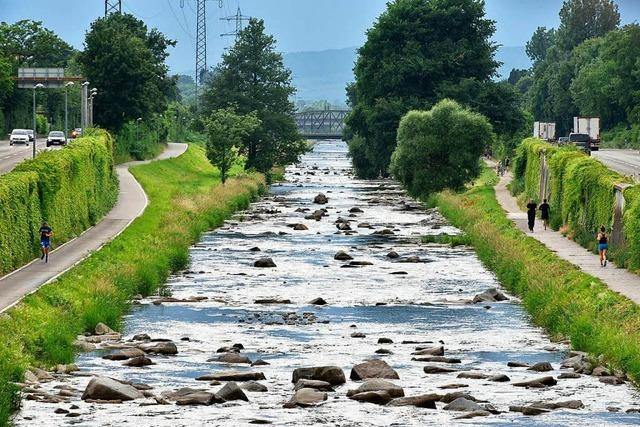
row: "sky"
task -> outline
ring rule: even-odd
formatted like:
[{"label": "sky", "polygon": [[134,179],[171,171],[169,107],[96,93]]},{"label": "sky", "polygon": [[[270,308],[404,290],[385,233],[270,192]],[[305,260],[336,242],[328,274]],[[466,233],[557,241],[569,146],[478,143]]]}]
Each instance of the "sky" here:
[{"label": "sky", "polygon": [[[232,32],[236,24],[219,18],[234,15],[239,5],[243,14],[264,19],[268,31],[277,38],[279,51],[286,52],[312,51],[359,46],[364,42],[366,30],[372,26],[376,19],[385,8],[387,0],[208,0],[206,4],[208,20],[208,66],[216,65],[223,51],[233,42],[233,37],[220,37],[220,33]],[[104,0],[0,0],[0,21],[13,22],[23,19],[39,20],[76,48],[82,48],[85,33],[92,21],[104,13]],[[181,0],[122,0],[124,12],[132,13],[145,21],[148,26],[157,28],[170,38],[179,43],[172,51],[168,62],[172,72],[187,72],[193,70],[196,20],[196,0],[183,0],[185,8],[181,8]],[[494,39],[496,43],[506,46],[523,46],[538,26],[555,27],[559,24],[558,13],[563,0],[486,0],[487,17],[495,20],[497,29]],[[624,23],[640,21],[640,0],[617,0]]]}]

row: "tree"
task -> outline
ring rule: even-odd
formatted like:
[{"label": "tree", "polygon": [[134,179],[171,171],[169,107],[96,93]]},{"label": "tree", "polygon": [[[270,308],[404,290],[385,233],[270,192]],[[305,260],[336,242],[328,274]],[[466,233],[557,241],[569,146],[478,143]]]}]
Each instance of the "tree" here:
[{"label": "tree", "polygon": [[203,97],[203,110],[205,114],[210,114],[217,109],[234,108],[239,115],[247,115],[254,112],[261,123],[241,147],[241,154],[247,155],[246,167],[267,173],[275,164],[284,164],[295,162],[306,149],[306,145],[299,135],[293,116],[295,109],[290,99],[295,90],[291,84],[291,72],[284,66],[282,55],[275,51],[275,39],[265,33],[264,20],[251,19],[247,27],[241,31],[235,45],[223,55],[222,63],[215,68],[207,83]]},{"label": "tree", "polygon": [[546,57],[548,49],[555,43],[556,35],[555,29],[548,29],[545,27],[538,27],[526,45],[526,51],[527,55],[534,63],[534,64],[544,60]]},{"label": "tree", "polygon": [[348,134],[359,137],[349,144],[352,157],[362,159],[361,166],[356,165],[356,171],[360,176],[371,177],[387,173],[390,157],[395,148],[397,128],[401,117],[411,109],[429,108],[438,101],[441,87],[454,85],[464,79],[488,80],[494,74],[498,65],[493,56],[497,47],[489,40],[495,31],[494,22],[484,17],[484,2],[479,0],[396,0],[389,3],[387,9],[367,33],[367,41],[359,50],[355,69],[356,83],[349,90],[353,111],[347,118]]},{"label": "tree", "polygon": [[444,189],[459,189],[468,181],[478,176],[480,169],[479,159],[484,150],[492,141],[494,137],[491,125],[486,117],[465,108],[454,101],[446,99],[439,102],[430,111],[411,111],[402,118],[398,131],[398,143],[393,155],[390,169],[394,177],[400,181],[413,197],[424,197]]},{"label": "tree", "polygon": [[165,63],[168,53],[168,48],[175,45],[174,41],[167,39],[157,30],[148,30],[144,22],[128,14],[111,14],[93,22],[85,40],[85,49],[78,58],[90,83],[99,89],[99,101],[95,106],[95,121],[107,129],[119,131],[126,122],[140,118],[148,122],[154,114],[160,114],[166,109],[168,96],[175,94],[175,80],[167,76],[168,68]]},{"label": "tree", "polygon": [[613,0],[565,0],[560,11],[560,24],[557,34],[558,46],[566,51],[569,51],[587,39],[603,36],[609,32],[617,28],[620,22],[620,16],[618,7]]},{"label": "tree", "polygon": [[22,20],[12,24],[0,22],[0,56],[13,60],[16,66],[47,67],[63,67],[74,53],[74,49],[67,43],[50,30],[43,27],[40,21]]},{"label": "tree", "polygon": [[206,121],[208,136],[206,147],[207,159],[220,170],[221,178],[223,185],[226,181],[229,171],[238,159],[238,152],[246,143],[247,138],[254,133],[261,123],[255,112],[250,113],[246,115],[239,115],[231,107],[214,111]]}]

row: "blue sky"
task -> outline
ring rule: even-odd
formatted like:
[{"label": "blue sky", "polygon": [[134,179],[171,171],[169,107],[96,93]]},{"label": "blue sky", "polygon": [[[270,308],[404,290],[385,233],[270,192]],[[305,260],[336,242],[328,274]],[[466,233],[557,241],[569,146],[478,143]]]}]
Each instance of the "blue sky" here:
[{"label": "blue sky", "polygon": [[[223,8],[218,7],[218,0],[211,0],[207,2],[208,14],[208,53],[210,66],[215,64],[224,48],[232,42],[231,38],[221,38],[218,34],[232,31],[233,24],[218,20],[223,16],[234,15],[239,4],[244,14],[265,19],[268,31],[278,38],[279,50],[291,52],[360,46],[365,38],[365,32],[385,8],[386,0],[222,0]],[[27,18],[41,21],[77,48],[82,48],[83,39],[90,22],[103,13],[104,0],[0,0],[0,21],[13,22]],[[195,30],[195,0],[185,0],[185,9],[180,9],[180,0],[123,0],[124,10],[145,20],[149,26],[158,28],[168,36],[178,41],[178,45],[172,52],[168,62],[173,72],[192,70]],[[553,27],[558,25],[558,12],[563,0],[487,0],[487,15],[497,21],[496,42],[506,46],[523,46],[537,26]],[[640,20],[640,0],[618,0],[624,24]]]}]

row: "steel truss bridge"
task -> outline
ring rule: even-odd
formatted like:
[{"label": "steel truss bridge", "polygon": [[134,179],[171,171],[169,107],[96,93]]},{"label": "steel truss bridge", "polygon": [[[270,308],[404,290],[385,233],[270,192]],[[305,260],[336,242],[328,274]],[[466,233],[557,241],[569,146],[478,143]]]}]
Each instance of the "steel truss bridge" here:
[{"label": "steel truss bridge", "polygon": [[310,139],[330,139],[341,138],[345,125],[345,118],[349,110],[319,110],[315,111],[308,111],[295,113],[295,119],[299,130],[303,137]]}]

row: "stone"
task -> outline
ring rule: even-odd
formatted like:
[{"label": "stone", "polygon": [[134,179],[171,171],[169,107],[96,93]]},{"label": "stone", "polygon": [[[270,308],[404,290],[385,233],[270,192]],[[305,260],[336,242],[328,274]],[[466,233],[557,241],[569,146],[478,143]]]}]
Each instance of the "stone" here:
[{"label": "stone", "polygon": [[322,193],[320,193],[314,197],[313,202],[313,203],[318,204],[326,204],[328,203],[328,199],[327,196]]},{"label": "stone", "polygon": [[253,247],[249,249],[249,251],[254,252],[259,252],[262,250],[258,247]]},{"label": "stone", "polygon": [[411,358],[412,361],[427,362],[443,363],[452,364],[459,364],[461,363],[461,359],[441,356],[428,356],[424,357]]},{"label": "stone", "polygon": [[593,369],[593,370],[591,375],[600,377],[605,376],[612,376],[612,375],[611,371],[607,368],[602,366],[598,366]]},{"label": "stone", "polygon": [[428,365],[423,367],[423,371],[428,374],[435,374],[448,373],[457,372],[458,370],[452,368],[444,367],[433,365]]},{"label": "stone", "polygon": [[68,414],[69,412],[68,410],[61,408],[56,408],[54,411],[54,413],[59,414]]},{"label": "stone", "polygon": [[450,403],[457,399],[461,397],[463,397],[468,400],[477,401],[477,399],[472,396],[467,392],[456,391],[458,392],[453,392],[445,394],[440,400],[443,403]]},{"label": "stone", "polygon": [[460,397],[443,407],[444,410],[453,411],[463,411],[468,412],[482,410],[484,409],[481,406],[475,402],[464,397]]},{"label": "stone", "polygon": [[60,374],[69,374],[73,372],[76,372],[80,370],[78,366],[77,365],[72,363],[73,364],[60,364],[56,365],[55,371]]},{"label": "stone", "polygon": [[392,230],[388,229],[384,229],[382,230],[376,231],[372,234],[377,235],[393,235],[395,234]]},{"label": "stone", "polygon": [[396,259],[400,257],[400,255],[395,251],[390,251],[386,256],[391,259]]},{"label": "stone", "polygon": [[203,391],[199,391],[179,397],[175,401],[177,405],[185,406],[189,405],[189,406],[193,405],[206,406],[212,405],[214,403],[218,403],[219,401],[215,394],[209,392]]},{"label": "stone", "polygon": [[266,298],[264,299],[258,299],[254,300],[255,305],[256,304],[290,304],[293,302],[289,299],[284,299],[270,298]]},{"label": "stone", "polygon": [[384,391],[369,391],[356,394],[349,396],[350,399],[362,402],[372,403],[380,405],[385,405],[391,401],[392,399],[388,392]]},{"label": "stone", "polygon": [[434,347],[417,347],[415,352],[411,353],[413,355],[424,355],[439,356],[443,356],[444,354],[444,347],[442,346],[436,346]]},{"label": "stone", "polygon": [[221,355],[207,360],[207,362],[215,362],[233,364],[250,364],[253,362],[247,357],[239,354],[235,352],[228,353],[224,353]]},{"label": "stone", "polygon": [[268,388],[264,385],[258,382],[254,381],[249,381],[241,384],[241,388],[249,392],[267,392]]},{"label": "stone", "polygon": [[362,380],[370,378],[399,379],[397,372],[390,367],[385,361],[377,359],[373,359],[354,366],[351,371],[350,375],[350,379],[355,380]]},{"label": "stone", "polygon": [[132,386],[107,377],[93,377],[88,384],[82,395],[82,400],[86,400],[90,399],[97,400],[113,400],[128,401],[142,398],[145,396],[138,390]]},{"label": "stone", "polygon": [[72,346],[77,350],[81,352],[90,352],[96,350],[96,346],[92,343],[90,343],[84,340],[79,340],[77,339],[73,341]]},{"label": "stone", "polygon": [[549,410],[543,408],[532,406],[510,406],[509,409],[512,412],[520,412],[524,415],[529,416],[534,416],[544,414],[550,412]]},{"label": "stone", "polygon": [[344,251],[340,250],[342,251],[338,251],[334,256],[335,261],[336,260],[343,261],[353,260],[353,257]]},{"label": "stone", "polygon": [[615,376],[601,376],[603,377],[599,377],[599,381],[605,384],[614,385],[620,385],[625,383],[626,382],[622,379]]},{"label": "stone", "polygon": [[36,367],[31,367],[30,370],[36,377],[38,381],[43,382],[47,382],[53,380],[54,378],[50,373],[46,371]]},{"label": "stone", "polygon": [[107,354],[102,357],[103,359],[110,360],[118,361],[125,360],[142,356],[146,353],[138,348],[127,348],[119,350]]},{"label": "stone", "polygon": [[547,377],[543,377],[523,382],[513,383],[514,386],[532,388],[543,388],[548,386],[552,386],[557,384],[557,382],[554,378],[550,376],[545,376]]},{"label": "stone", "polygon": [[469,419],[477,417],[481,417],[490,416],[491,414],[490,412],[483,410],[475,410],[454,418],[455,419]]},{"label": "stone", "polygon": [[552,410],[559,409],[580,409],[584,408],[584,403],[580,400],[566,400],[568,401],[550,402],[535,402],[528,406],[534,407]]},{"label": "stone", "polygon": [[250,381],[254,381],[265,380],[266,378],[262,372],[240,371],[223,371],[205,375],[196,378],[197,381],[233,381],[237,382]]},{"label": "stone", "polygon": [[261,268],[272,268],[277,267],[277,266],[273,260],[269,257],[264,257],[259,259],[254,262],[254,267]]},{"label": "stone", "polygon": [[577,373],[573,372],[562,372],[558,377],[558,379],[576,379],[581,377],[581,375]]},{"label": "stone", "polygon": [[383,379],[376,378],[367,380],[356,389],[354,390],[350,390],[346,393],[348,397],[361,393],[376,391],[384,391],[388,393],[390,397],[395,398],[404,397],[404,390],[399,386]]},{"label": "stone", "polygon": [[491,288],[477,295],[473,299],[473,303],[486,302],[496,302],[508,300],[506,296],[495,288]]},{"label": "stone", "polygon": [[269,365],[271,364],[261,359],[259,359],[250,364],[252,365],[250,366],[264,366]]},{"label": "stone", "polygon": [[308,230],[308,227],[304,224],[298,223],[293,226],[293,230],[298,231],[303,231]]},{"label": "stone", "polygon": [[145,356],[137,356],[139,357],[134,357],[127,360],[123,363],[124,366],[133,367],[142,367],[156,364],[150,359]]},{"label": "stone", "polygon": [[231,401],[240,400],[249,401],[249,399],[236,382],[231,381],[226,384],[219,390],[215,393],[216,397],[221,399],[225,401]]},{"label": "stone", "polygon": [[466,388],[470,386],[468,384],[460,383],[450,383],[452,384],[447,384],[439,386],[437,387],[440,389],[451,389]]},{"label": "stone", "polygon": [[361,209],[357,207],[354,207],[349,210],[350,213],[363,213],[362,209]]},{"label": "stone", "polygon": [[381,349],[377,349],[374,353],[376,354],[389,355],[394,353],[391,350],[382,348]]},{"label": "stone", "polygon": [[319,297],[310,301],[309,304],[314,305],[326,305],[327,303],[323,298]]},{"label": "stone", "polygon": [[510,379],[507,375],[503,374],[497,374],[499,375],[494,375],[487,378],[488,381],[497,382],[508,382],[511,380]]},{"label": "stone", "polygon": [[140,344],[139,343],[138,348],[147,353],[169,355],[174,355],[178,353],[176,345],[172,342],[154,342],[150,343],[146,343]]},{"label": "stone", "polygon": [[388,406],[400,407],[401,406],[412,406],[416,407],[432,409],[436,409],[436,405],[435,402],[440,400],[442,396],[437,394],[431,393],[433,394],[426,394],[414,396],[404,397],[397,398],[388,403]]},{"label": "stone", "polygon": [[379,338],[377,342],[379,344],[391,344],[393,343],[392,339],[383,337],[381,338]]},{"label": "stone", "polygon": [[352,261],[348,264],[351,266],[369,266],[374,265],[372,262],[368,261]]},{"label": "stone", "polygon": [[113,334],[118,333],[109,327],[103,323],[98,323],[95,328],[95,335],[102,335]]},{"label": "stone", "polygon": [[330,392],[334,391],[333,387],[329,382],[317,380],[300,379],[296,383],[293,390],[299,390],[303,388],[309,388],[321,391],[325,391]]},{"label": "stone", "polygon": [[148,334],[144,333],[140,334],[137,334],[133,336],[132,340],[135,341],[150,341],[151,339],[151,338]]},{"label": "stone", "polygon": [[508,367],[522,367],[529,368],[531,365],[527,363],[515,361],[509,361],[507,364]]},{"label": "stone", "polygon": [[548,362],[539,362],[526,369],[528,370],[540,372],[545,372],[552,371],[553,369],[552,365]]},{"label": "stone", "polygon": [[314,406],[328,399],[327,393],[308,388],[302,388],[295,393],[291,400],[284,405],[285,408],[291,408],[297,406],[305,407]]},{"label": "stone", "polygon": [[205,389],[195,389],[186,387],[173,391],[166,391],[162,392],[162,398],[170,401],[174,401],[181,397],[191,394],[201,392],[205,392]]},{"label": "stone", "polygon": [[483,373],[477,372],[463,372],[459,374],[458,374],[457,378],[466,379],[486,379],[490,376],[488,375]]},{"label": "stone", "polygon": [[362,228],[373,229],[373,226],[369,225],[371,224],[367,222],[362,222],[357,225],[358,228]]},{"label": "stone", "polygon": [[350,335],[353,338],[364,338],[367,336],[363,333],[359,332],[355,332]]},{"label": "stone", "polygon": [[302,379],[324,381],[332,385],[337,385],[344,384],[346,380],[344,373],[341,368],[334,366],[323,366],[319,367],[303,368],[298,368],[293,371],[292,379],[292,383],[296,383]]},{"label": "stone", "polygon": [[341,231],[351,231],[352,229],[348,223],[344,222],[341,222],[336,224],[337,229]]}]

